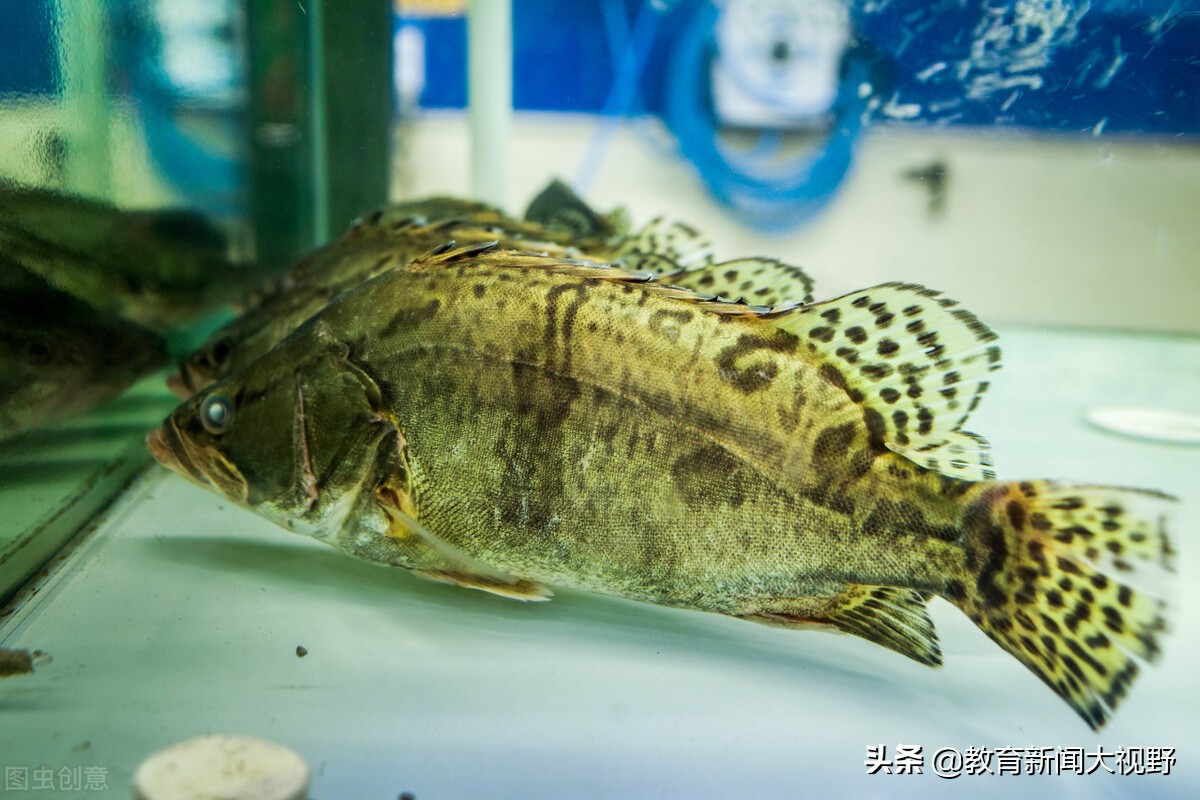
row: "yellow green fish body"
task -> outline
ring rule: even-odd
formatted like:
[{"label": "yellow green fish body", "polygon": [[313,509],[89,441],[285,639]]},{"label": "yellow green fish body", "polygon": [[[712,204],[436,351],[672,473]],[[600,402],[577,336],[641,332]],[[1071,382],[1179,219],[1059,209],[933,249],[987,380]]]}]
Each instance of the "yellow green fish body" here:
[{"label": "yellow green fish body", "polygon": [[253,299],[247,312],[212,335],[182,366],[172,386],[184,398],[257,359],[336,296],[381,273],[406,264],[430,250],[452,242],[461,246],[490,242],[567,257],[584,255],[595,260],[634,260],[646,266],[653,257],[655,266],[695,263],[707,258],[707,243],[688,227],[656,220],[630,236],[622,227],[600,227],[587,237],[548,228],[536,222],[514,219],[485,204],[449,197],[434,197],[392,205],[378,210],[356,223],[339,239],[315,251],[282,276],[271,281],[259,297]]},{"label": "yellow green fish body", "polygon": [[162,462],[298,532],[314,535],[359,558],[413,570],[428,577],[525,599],[545,599],[549,586],[568,586],[787,626],[823,625],[851,632],[932,665],[941,659],[925,603],[932,594],[947,598],[1050,685],[1092,725],[1100,725],[1125,692],[1139,657],[1153,658],[1164,621],[1162,602],[1124,581],[1124,574],[1171,568],[1158,495],[1127,490],[991,481],[983,441],[961,428],[999,358],[992,332],[953,303],[922,287],[894,283],[811,306],[764,308],[729,302],[614,268],[548,256],[475,247],[440,253],[386,273],[344,295],[253,365],[184,404],[150,440]]}]

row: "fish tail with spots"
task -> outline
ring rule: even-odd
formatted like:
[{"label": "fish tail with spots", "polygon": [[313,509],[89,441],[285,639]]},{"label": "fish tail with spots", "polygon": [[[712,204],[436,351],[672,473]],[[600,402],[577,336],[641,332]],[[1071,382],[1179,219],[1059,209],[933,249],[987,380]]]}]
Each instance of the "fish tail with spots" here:
[{"label": "fish tail with spots", "polygon": [[1154,661],[1160,653],[1159,636],[1167,628],[1167,602],[1162,598],[1175,564],[1166,529],[1172,498],[1155,492],[1096,486],[1071,486],[1042,480],[1016,483],[987,482],[978,485],[963,517],[964,567],[962,579],[951,579],[944,593],[990,637],[1044,681],[1094,729],[1101,727],[1122,699],[1139,670],[1139,661]]}]

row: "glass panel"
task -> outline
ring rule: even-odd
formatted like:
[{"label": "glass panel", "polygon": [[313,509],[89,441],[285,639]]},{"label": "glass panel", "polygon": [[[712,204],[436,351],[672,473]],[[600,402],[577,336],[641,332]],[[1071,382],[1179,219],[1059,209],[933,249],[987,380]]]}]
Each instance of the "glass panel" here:
[{"label": "glass panel", "polygon": [[8,594],[148,461],[141,438],[176,403],[159,377],[144,379],[135,395],[114,399],[127,385],[187,354],[268,276],[386,199],[389,172],[391,24],[388,2],[363,3],[219,2],[197,4],[155,0],[84,3],[46,1],[3,5],[0,24],[9,43],[0,56],[0,318],[4,335],[0,382],[0,511],[14,510],[0,537],[0,598]]}]

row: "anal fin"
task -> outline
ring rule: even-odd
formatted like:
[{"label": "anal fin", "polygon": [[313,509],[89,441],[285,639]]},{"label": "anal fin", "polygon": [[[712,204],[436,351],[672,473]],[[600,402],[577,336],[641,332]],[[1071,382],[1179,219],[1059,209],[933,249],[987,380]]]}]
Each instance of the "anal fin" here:
[{"label": "anal fin", "polygon": [[827,626],[862,638],[897,652],[923,664],[935,667],[943,663],[935,629],[926,609],[926,596],[915,590],[897,587],[851,584],[838,595],[826,598],[780,598],[765,604],[754,613],[741,615],[745,619],[765,624],[796,628]]}]

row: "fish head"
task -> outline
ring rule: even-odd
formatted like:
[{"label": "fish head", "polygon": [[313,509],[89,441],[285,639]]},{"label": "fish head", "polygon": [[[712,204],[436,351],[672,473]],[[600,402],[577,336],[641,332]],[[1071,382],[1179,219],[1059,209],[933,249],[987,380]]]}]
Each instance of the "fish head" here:
[{"label": "fish head", "polygon": [[378,387],[349,357],[349,346],[335,343],[314,347],[309,337],[295,335],[245,369],[240,370],[183,402],[147,440],[148,448],[158,461],[200,485],[285,526],[318,535],[333,524],[330,518],[373,479],[376,462],[389,427]]},{"label": "fish head", "polygon": [[141,377],[166,364],[167,350],[159,336],[137,325],[100,313],[65,293],[57,291],[34,275],[22,272],[0,261],[0,339],[0,434],[18,431],[86,410],[97,403],[120,392]]},{"label": "fish head", "polygon": [[268,281],[253,298],[254,302],[243,314],[217,331],[181,364],[177,373],[168,379],[169,386],[181,399],[185,399],[244,367],[267,352],[335,297],[389,267],[406,262],[429,247],[405,246],[390,240],[367,239],[334,242],[311,253],[295,265],[291,270]]},{"label": "fish head", "polygon": [[177,371],[168,376],[167,383],[172,392],[181,399],[188,399],[226,377],[233,368],[233,356],[236,349],[236,331],[228,330],[230,326],[226,326],[211,337],[180,364]]},{"label": "fish head", "polygon": [[328,287],[317,285],[294,285],[284,282],[277,285],[256,304],[214,333],[180,365],[178,371],[168,379],[168,385],[178,397],[186,399],[241,370],[275,347],[303,322],[327,304],[341,287]]}]

